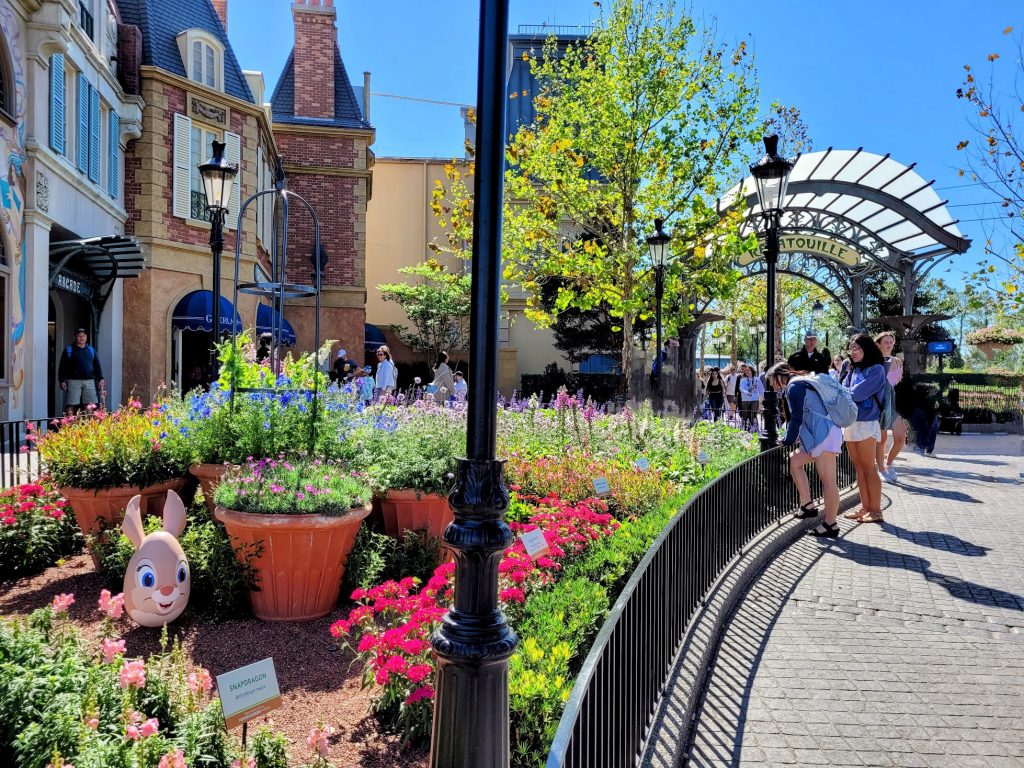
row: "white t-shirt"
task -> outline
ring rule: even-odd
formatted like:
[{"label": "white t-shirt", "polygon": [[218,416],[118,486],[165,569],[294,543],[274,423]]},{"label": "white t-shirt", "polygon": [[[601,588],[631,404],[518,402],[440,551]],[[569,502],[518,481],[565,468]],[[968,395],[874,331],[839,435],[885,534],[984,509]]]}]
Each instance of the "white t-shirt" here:
[{"label": "white t-shirt", "polygon": [[734,396],[736,392],[736,385],[737,373],[730,373],[725,378],[725,394],[728,396]]}]

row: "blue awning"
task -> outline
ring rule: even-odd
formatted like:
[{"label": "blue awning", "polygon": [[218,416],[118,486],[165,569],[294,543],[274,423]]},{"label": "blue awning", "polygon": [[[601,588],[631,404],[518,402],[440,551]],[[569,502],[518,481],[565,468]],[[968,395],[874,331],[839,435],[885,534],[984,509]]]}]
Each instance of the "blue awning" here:
[{"label": "blue awning", "polygon": [[[212,312],[213,296],[211,291],[199,290],[188,294],[180,300],[174,310],[172,317],[172,328],[185,331],[212,331],[213,319]],[[238,313],[234,308],[229,300],[222,295],[220,299],[219,308],[221,331],[230,332],[233,321],[237,332],[242,330],[242,322]]]},{"label": "blue awning", "polygon": [[384,334],[377,326],[369,323],[364,323],[364,337],[365,339],[364,348],[372,351],[383,345],[387,344]]},{"label": "blue awning", "polygon": [[[274,331],[275,319],[278,315],[272,307],[268,305],[260,304],[257,307],[256,320],[256,334],[271,333]],[[281,337],[279,344],[290,346],[296,346],[296,335],[290,323],[284,318],[280,318],[277,324],[281,325],[280,329]]]}]

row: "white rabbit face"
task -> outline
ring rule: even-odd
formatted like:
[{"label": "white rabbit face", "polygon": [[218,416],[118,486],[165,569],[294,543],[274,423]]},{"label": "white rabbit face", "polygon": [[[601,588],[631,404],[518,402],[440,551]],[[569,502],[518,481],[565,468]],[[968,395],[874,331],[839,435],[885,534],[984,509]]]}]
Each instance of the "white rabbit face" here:
[{"label": "white rabbit face", "polygon": [[161,531],[147,535],[139,549],[131,559],[125,574],[124,584],[125,606],[130,617],[142,626],[158,627],[175,620],[185,610],[190,592],[190,575],[187,562],[179,544],[171,534]]}]

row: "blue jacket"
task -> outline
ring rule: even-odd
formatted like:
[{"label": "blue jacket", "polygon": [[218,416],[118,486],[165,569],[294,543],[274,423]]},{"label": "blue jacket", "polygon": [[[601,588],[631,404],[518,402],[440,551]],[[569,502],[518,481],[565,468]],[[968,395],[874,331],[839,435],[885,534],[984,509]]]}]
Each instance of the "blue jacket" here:
[{"label": "blue jacket", "polygon": [[807,380],[802,378],[793,378],[787,386],[785,393],[790,415],[785,436],[782,441],[783,445],[793,445],[798,437],[804,450],[810,452],[826,439],[833,425],[827,414],[827,410],[820,396]]},{"label": "blue jacket", "polygon": [[864,369],[853,367],[842,382],[845,387],[850,390],[858,409],[857,421],[865,421],[880,420],[880,407],[879,402],[883,388],[886,382],[886,371],[883,365],[877,364]]}]

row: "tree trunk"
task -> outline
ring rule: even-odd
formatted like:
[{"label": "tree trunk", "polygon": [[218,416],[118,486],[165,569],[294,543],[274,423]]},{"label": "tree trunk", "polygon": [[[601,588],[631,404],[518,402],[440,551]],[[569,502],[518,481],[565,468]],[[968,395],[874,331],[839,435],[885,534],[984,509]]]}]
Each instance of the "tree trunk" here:
[{"label": "tree trunk", "polygon": [[738,361],[737,346],[737,320],[733,319],[731,322],[731,365],[736,366]]},{"label": "tree trunk", "polygon": [[621,358],[622,370],[622,383],[620,389],[624,398],[628,399],[630,395],[630,382],[632,370],[633,330],[632,316],[630,311],[623,312],[622,324],[623,342]]}]

